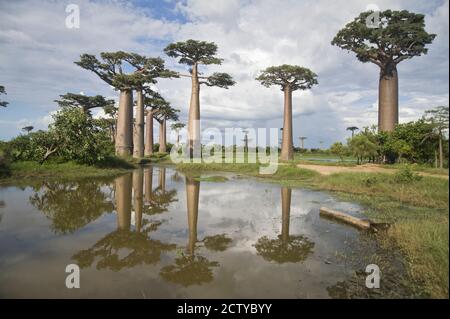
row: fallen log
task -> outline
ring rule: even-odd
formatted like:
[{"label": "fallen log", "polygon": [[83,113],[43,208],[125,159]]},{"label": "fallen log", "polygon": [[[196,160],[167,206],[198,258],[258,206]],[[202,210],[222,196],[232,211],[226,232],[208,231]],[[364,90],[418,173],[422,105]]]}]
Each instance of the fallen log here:
[{"label": "fallen log", "polygon": [[371,222],[370,220],[358,218],[345,213],[326,208],[327,207],[321,207],[320,210],[320,215],[326,218],[331,218],[351,225],[361,229],[365,229],[366,230],[371,229]]}]

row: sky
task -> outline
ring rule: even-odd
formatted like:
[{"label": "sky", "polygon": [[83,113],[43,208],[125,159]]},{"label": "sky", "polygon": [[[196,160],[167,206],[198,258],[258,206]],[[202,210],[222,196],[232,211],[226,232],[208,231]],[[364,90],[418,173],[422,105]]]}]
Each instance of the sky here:
[{"label": "sky", "polygon": [[[309,68],[318,75],[318,85],[307,91],[295,91],[293,97],[294,144],[299,145],[298,136],[306,136],[305,147],[327,147],[334,142],[346,140],[351,133],[345,130],[349,126],[361,127],[377,124],[378,92],[378,67],[373,64],[359,62],[354,55],[330,44],[335,34],[361,12],[374,5],[381,9],[406,10],[425,14],[426,32],[438,34],[436,40],[430,45],[428,54],[401,62],[398,67],[399,77],[399,107],[401,123],[419,119],[425,110],[441,105],[449,105],[449,0],[369,0],[348,0],[344,1],[320,0],[156,0],[114,1],[0,0],[0,84],[6,87],[7,95],[0,98],[9,102],[8,107],[0,109],[0,139],[7,140],[21,133],[21,128],[30,124],[37,129],[45,129],[52,120],[52,115],[58,108],[54,100],[68,92],[90,95],[100,94],[117,100],[118,93],[92,73],[74,64],[82,53],[98,54],[102,52],[123,50],[163,58],[168,68],[179,71],[187,71],[186,67],[164,54],[163,49],[171,42],[192,39],[216,42],[219,55],[225,61],[219,66],[202,67],[200,71],[205,75],[215,72],[228,72],[238,84],[228,89],[201,87],[201,110],[202,126],[222,129],[227,127],[282,128],[283,94],[277,87],[265,88],[255,80],[260,71],[271,65],[294,64]],[[185,78],[158,80],[157,90],[180,111],[180,120],[186,123],[190,96],[190,80]],[[78,4],[80,12],[80,28],[67,28],[65,22],[67,15],[65,9],[68,4]],[[95,110],[94,116],[102,116],[101,110]]]}]

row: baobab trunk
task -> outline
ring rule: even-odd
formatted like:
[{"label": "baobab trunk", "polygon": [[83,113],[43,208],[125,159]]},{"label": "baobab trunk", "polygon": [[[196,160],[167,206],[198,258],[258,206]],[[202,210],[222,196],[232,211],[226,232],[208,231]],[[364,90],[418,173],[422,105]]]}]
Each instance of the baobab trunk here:
[{"label": "baobab trunk", "polygon": [[399,119],[398,110],[398,74],[395,63],[394,65],[388,65],[380,70],[379,89],[379,103],[378,126],[379,131],[392,132],[395,128],[398,123]]},{"label": "baobab trunk", "polygon": [[150,167],[145,170],[145,202],[146,204],[150,204],[152,199],[152,194],[153,188],[152,190],[153,180],[153,167]]},{"label": "baobab trunk", "polygon": [[132,142],[132,135],[133,109],[132,107],[133,103],[132,90],[122,90],[120,92],[119,105],[117,125],[116,145],[115,146],[116,151],[116,155],[120,156],[124,156],[131,155],[133,147]]},{"label": "baobab trunk", "polygon": [[284,117],[282,139],[281,160],[286,161],[293,159],[293,146],[292,123],[292,90],[288,85],[283,88],[284,94]]},{"label": "baobab trunk", "polygon": [[146,135],[145,150],[144,152],[145,156],[151,156],[153,153],[153,143],[154,145],[153,136],[153,112],[149,110],[148,112],[147,110],[146,121]]},{"label": "baobab trunk", "polygon": [[166,138],[166,119],[163,119],[161,123],[160,121],[159,134],[159,151],[160,153],[164,153],[167,151]]},{"label": "baobab trunk", "polygon": [[138,169],[134,171],[133,172],[132,181],[133,185],[134,199],[135,223],[135,228],[137,232],[140,232],[142,224],[143,204],[143,171],[142,169]]},{"label": "baobab trunk", "polygon": [[200,131],[200,103],[199,99],[200,87],[198,76],[198,71],[197,64],[193,64],[191,77],[192,81],[192,87],[190,105],[189,109],[188,126],[188,149],[190,158],[201,158]]},{"label": "baobab trunk", "polygon": [[142,90],[138,90],[136,94],[136,119],[134,125],[134,140],[133,145],[134,143],[133,158],[142,158],[144,155],[144,96]]},{"label": "baobab trunk", "polygon": [[283,242],[288,242],[289,238],[289,229],[290,219],[291,197],[292,190],[286,187],[282,187],[281,189],[282,209],[282,221],[281,238]]},{"label": "baobab trunk", "polygon": [[117,218],[117,223],[118,229],[125,230],[129,230],[131,223],[131,208],[132,186],[132,174],[126,174],[115,179],[115,195]]},{"label": "baobab trunk", "polygon": [[197,224],[198,216],[199,194],[199,190],[200,182],[195,180],[190,177],[186,177],[186,189],[187,207],[189,234],[189,240],[188,247],[190,254],[193,254],[195,249],[195,245],[197,241]]}]

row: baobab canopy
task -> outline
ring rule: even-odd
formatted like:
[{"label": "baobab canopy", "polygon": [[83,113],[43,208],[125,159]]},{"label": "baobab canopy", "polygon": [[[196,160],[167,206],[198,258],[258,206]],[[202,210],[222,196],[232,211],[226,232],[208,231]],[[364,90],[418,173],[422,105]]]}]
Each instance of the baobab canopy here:
[{"label": "baobab canopy", "polygon": [[263,86],[268,87],[275,85],[280,85],[283,92],[286,86],[289,86],[291,91],[300,90],[310,89],[313,85],[318,84],[317,75],[310,70],[306,68],[300,66],[292,65],[285,65],[275,66],[269,67],[262,71],[260,76],[257,77],[256,80],[260,81]]},{"label": "baobab canopy", "polygon": [[376,64],[381,67],[388,63],[398,63],[404,60],[427,53],[426,45],[431,43],[437,35],[433,34],[428,34],[425,29],[424,15],[409,12],[405,10],[401,11],[395,11],[387,10],[379,13],[379,25],[375,28],[366,25],[366,20],[373,11],[363,12],[351,22],[346,25],[342,30],[340,30],[332,41],[332,44],[340,47],[343,49],[355,52],[358,59],[362,62],[371,62]]}]

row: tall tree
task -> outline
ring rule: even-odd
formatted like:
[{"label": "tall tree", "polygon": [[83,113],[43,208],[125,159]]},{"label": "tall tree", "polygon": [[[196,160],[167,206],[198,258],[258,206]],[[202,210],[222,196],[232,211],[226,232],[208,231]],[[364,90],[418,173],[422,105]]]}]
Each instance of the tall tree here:
[{"label": "tall tree", "polygon": [[164,154],[167,150],[166,128],[168,120],[175,121],[179,120],[178,119],[178,114],[179,110],[175,109],[170,106],[170,104],[167,104],[167,105],[158,109],[158,111],[154,114],[154,118],[158,121],[159,125],[159,152]]},{"label": "tall tree", "polygon": [[424,15],[409,12],[405,10],[401,11],[387,10],[379,13],[379,25],[375,28],[371,25],[367,25],[366,21],[375,12],[371,11],[363,12],[339,31],[331,43],[345,50],[354,52],[359,61],[364,63],[371,62],[375,64],[380,68],[379,85],[379,104],[378,125],[379,131],[393,131],[398,122],[398,77],[397,64],[404,60],[427,53],[426,45],[431,43],[437,35],[425,32]]},{"label": "tall tree", "polygon": [[80,108],[82,111],[90,116],[91,114],[90,110],[94,108],[110,108],[114,106],[114,100],[110,99],[106,99],[100,95],[92,96],[88,96],[81,94],[69,93],[64,94],[60,96],[61,100],[54,100],[60,107],[71,107]]},{"label": "tall tree", "polygon": [[359,130],[359,128],[355,126],[351,126],[346,128],[347,131],[351,131],[352,137],[353,139],[354,135],[354,132],[358,130]]},{"label": "tall tree", "polygon": [[[108,84],[120,91],[116,141],[116,154],[122,156],[131,155],[133,147],[132,135],[133,131],[133,100],[132,93],[133,89],[139,89],[143,83],[155,83],[155,78],[159,76],[166,71],[161,65],[161,59],[149,58],[132,53],[118,51],[116,52],[102,52],[100,55],[101,61],[93,55],[87,54],[81,55],[80,60],[74,63],[81,67],[91,71]],[[125,73],[127,66],[135,69],[134,72]],[[137,100],[142,100],[139,96]]]},{"label": "tall tree", "polygon": [[439,106],[431,110],[425,111],[425,117],[426,121],[432,125],[434,129],[435,133],[438,137],[439,143],[439,168],[443,168],[444,155],[443,154],[443,143],[444,131],[449,130],[449,107],[445,106]]},{"label": "tall tree", "polygon": [[284,92],[284,114],[281,156],[281,160],[287,161],[293,159],[293,146],[292,123],[292,92],[298,90],[303,90],[310,89],[313,85],[318,84],[317,75],[310,70],[306,68],[294,65],[285,65],[269,67],[261,72],[261,74],[256,78],[263,86],[268,87],[275,85],[280,86],[282,91]]},{"label": "tall tree", "polygon": [[166,101],[160,94],[156,92],[152,92],[151,94],[147,94],[144,98],[144,103],[146,111],[145,127],[146,127],[144,156],[151,156],[153,153],[154,140],[153,135],[153,129],[154,125],[153,124],[154,118],[159,110],[165,107],[169,106],[169,102]]},{"label": "tall tree", "polygon": [[[5,94],[7,94],[5,90],[5,87],[0,85],[0,95],[3,94],[7,95]],[[8,102],[0,100],[0,106],[5,107],[9,104]]]},{"label": "tall tree", "polygon": [[[200,92],[200,85],[204,84],[208,86],[214,86],[227,89],[235,83],[230,75],[226,73],[214,73],[208,77],[200,76],[198,69],[199,65],[221,64],[223,60],[216,56],[217,50],[217,45],[212,42],[199,41],[190,39],[184,42],[178,42],[170,44],[164,49],[165,53],[170,57],[179,58],[178,62],[190,66],[190,75],[178,74],[182,76],[190,77],[192,82],[192,87],[188,121],[188,146],[191,159],[194,155],[194,150],[201,152],[200,137],[200,100],[199,96]],[[194,157],[199,157],[198,153]]]},{"label": "tall tree", "polygon": [[178,122],[177,123],[173,123],[171,126],[171,129],[176,131],[177,135],[177,139],[176,144],[178,146],[180,142],[180,136],[179,131],[185,127],[186,125],[184,123]]},{"label": "tall tree", "polygon": [[304,141],[308,138],[304,136],[300,136],[299,138],[301,142],[301,149],[304,149]]}]

